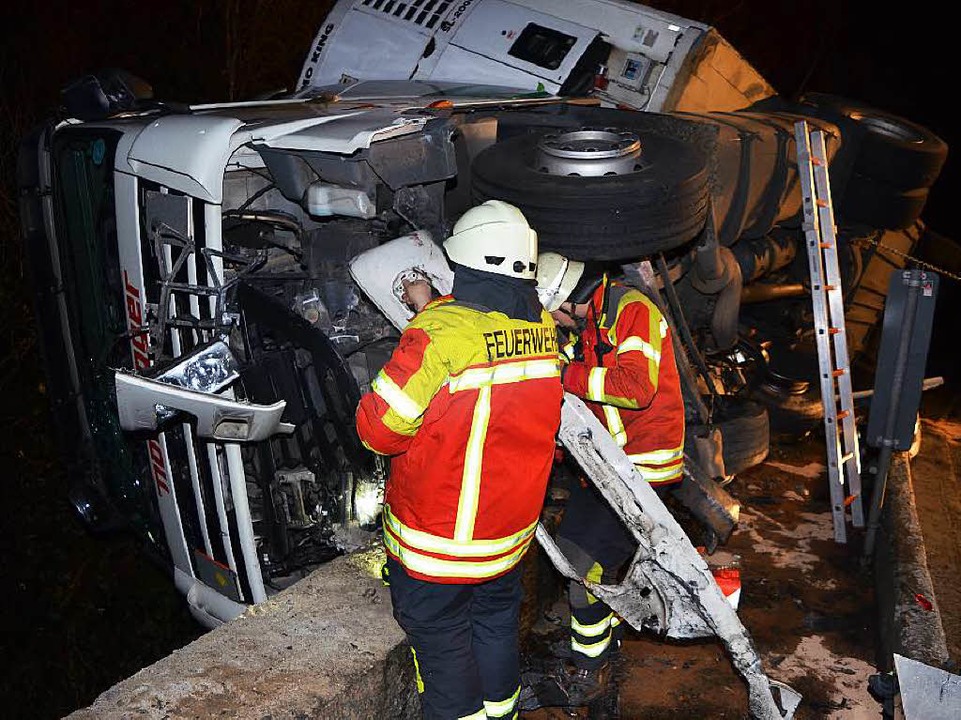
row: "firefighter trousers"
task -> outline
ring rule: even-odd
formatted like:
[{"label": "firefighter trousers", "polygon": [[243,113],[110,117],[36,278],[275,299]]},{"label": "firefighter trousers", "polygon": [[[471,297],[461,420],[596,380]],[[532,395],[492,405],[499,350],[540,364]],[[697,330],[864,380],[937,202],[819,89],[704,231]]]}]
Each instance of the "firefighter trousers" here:
[{"label": "firefighter trousers", "polygon": [[[638,544],[620,519],[592,484],[581,481],[571,483],[570,494],[557,534],[557,545],[581,576],[596,582],[616,582],[618,571],[634,554]],[[571,581],[568,587],[571,622],[570,632],[572,660],[578,668],[595,669],[603,665],[617,646],[622,629],[618,630],[620,621],[607,605],[592,595],[580,583]],[[660,496],[667,488],[655,488]]]},{"label": "firefighter trousers", "polygon": [[504,576],[478,584],[446,584],[429,582],[411,577],[397,561],[388,557],[387,566],[394,617],[405,632],[412,649],[424,720],[515,718],[517,699],[520,687],[519,650],[519,614],[522,595],[520,563]]}]

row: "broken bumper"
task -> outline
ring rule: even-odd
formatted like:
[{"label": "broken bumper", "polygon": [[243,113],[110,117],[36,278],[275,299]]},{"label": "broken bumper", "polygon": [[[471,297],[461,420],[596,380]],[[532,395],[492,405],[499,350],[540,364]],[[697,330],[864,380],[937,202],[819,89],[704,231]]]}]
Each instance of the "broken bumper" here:
[{"label": "broken bumper", "polygon": [[128,432],[152,431],[181,412],[196,418],[196,433],[201,438],[229,442],[259,442],[279,433],[292,433],[294,426],[280,421],[286,405],[284,401],[265,405],[236,400],[227,386],[238,378],[236,359],[223,342],[216,342],[182,359],[179,363],[153,379],[122,371],[115,371],[116,400],[121,427]]}]

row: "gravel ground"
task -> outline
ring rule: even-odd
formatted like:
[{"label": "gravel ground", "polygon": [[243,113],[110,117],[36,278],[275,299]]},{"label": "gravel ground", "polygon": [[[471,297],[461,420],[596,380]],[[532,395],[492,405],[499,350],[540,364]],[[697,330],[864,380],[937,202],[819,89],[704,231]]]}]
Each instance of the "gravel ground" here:
[{"label": "gravel ground", "polygon": [[945,633],[949,655],[957,667],[961,667],[961,543],[961,428],[961,422],[944,419],[923,422],[920,453],[912,461],[915,496],[928,564]]}]

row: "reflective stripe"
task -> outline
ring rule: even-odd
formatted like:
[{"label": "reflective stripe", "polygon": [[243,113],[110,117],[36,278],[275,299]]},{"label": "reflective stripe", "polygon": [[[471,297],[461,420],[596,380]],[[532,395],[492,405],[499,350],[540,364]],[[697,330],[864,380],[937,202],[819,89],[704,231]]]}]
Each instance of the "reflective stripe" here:
[{"label": "reflective stripe", "polygon": [[517,564],[527,549],[529,541],[510,554],[492,560],[480,561],[458,560],[446,560],[421,554],[399,544],[389,532],[384,532],[385,547],[406,567],[415,572],[434,577],[447,577],[485,579],[505,572]]},{"label": "reflective stripe", "polygon": [[599,367],[591,368],[588,378],[588,387],[587,398],[592,401],[603,402],[604,398],[604,386],[607,370],[607,368]]},{"label": "reflective stripe", "polygon": [[570,360],[573,360],[575,356],[575,343],[569,342],[561,348],[560,352]]},{"label": "reflective stripe", "polygon": [[628,457],[634,464],[666,464],[683,458],[683,445],[676,448],[657,450],[641,453],[629,454]]},{"label": "reflective stripe", "polygon": [[419,662],[417,658],[416,651],[412,646],[410,649],[413,657],[415,672],[416,685],[418,693],[421,694],[424,692],[424,685],[419,666]]},{"label": "reflective stripe", "polygon": [[616,615],[612,614],[611,621],[611,627],[614,628],[618,627],[622,622],[622,620]]},{"label": "reflective stripe", "polygon": [[640,351],[649,359],[659,364],[662,354],[649,343],[637,336],[632,336],[627,338],[617,346],[617,355],[631,351]]},{"label": "reflective stripe", "polygon": [[615,406],[604,404],[603,408],[609,432],[619,447],[624,447],[627,442],[627,434],[621,417],[618,410]]},{"label": "reflective stripe", "polygon": [[[590,582],[596,583],[600,583],[603,575],[603,568],[598,562],[594,562],[586,574],[585,579]],[[589,605],[592,605],[599,601],[595,596],[588,591],[586,591],[587,600]]]},{"label": "reflective stripe", "polygon": [[500,701],[492,701],[484,700],[484,705],[486,712],[488,718],[499,718],[504,717],[513,712],[514,708],[519,696],[520,688],[519,685],[516,691],[507,699]]},{"label": "reflective stripe", "polygon": [[[660,348],[660,340],[657,347],[637,336],[630,336],[618,345],[617,354],[632,351],[639,351],[643,353],[648,360],[648,374],[651,385],[656,389],[657,385],[661,355]],[[654,324],[653,315],[650,324]]]},{"label": "reflective stripe", "polygon": [[528,361],[505,363],[488,367],[474,368],[468,369],[456,376],[450,378],[448,388],[451,393],[466,390],[471,390],[490,386],[496,384],[504,384],[559,376],[560,372],[559,359],[542,359]]},{"label": "reflective stripe", "polygon": [[410,421],[415,420],[421,416],[425,410],[397,385],[385,372],[381,371],[371,384],[371,389],[387,403],[391,409],[403,418]]},{"label": "reflective stripe", "polygon": [[599,637],[609,630],[611,626],[613,614],[609,614],[604,618],[596,623],[588,625],[583,625],[576,620],[572,615],[571,619],[571,629],[583,637]]},{"label": "reflective stripe", "polygon": [[656,351],[658,359],[656,361],[652,358],[649,359],[648,367],[651,386],[656,389],[658,385],[660,356],[661,352],[661,341],[660,328],[663,317],[658,309],[647,297],[642,295],[643,300],[648,308],[649,318],[649,341],[652,345],[652,349]]},{"label": "reflective stripe", "polygon": [[530,540],[536,529],[537,521],[517,533],[507,537],[495,539],[475,539],[464,542],[437,536],[411,528],[403,524],[390,510],[390,506],[385,506],[383,515],[385,528],[407,545],[417,550],[461,557],[487,557],[499,555],[514,550],[520,545]]},{"label": "reflective stripe", "polygon": [[480,388],[475,404],[465,456],[463,473],[453,540],[462,542],[471,540],[476,519],[481,485],[481,475],[484,447],[490,415],[491,386]]},{"label": "reflective stripe", "polygon": [[665,467],[655,468],[643,465],[634,465],[641,475],[643,479],[651,483],[665,482],[680,477],[683,473],[683,462],[673,465]]},{"label": "reflective stripe", "polygon": [[572,650],[588,657],[595,658],[601,655],[610,646],[610,638],[608,635],[604,640],[591,644],[582,644],[572,639],[571,644]]},{"label": "reflective stripe", "polygon": [[481,709],[479,711],[466,716],[462,716],[457,720],[486,720],[487,714],[485,710]]}]

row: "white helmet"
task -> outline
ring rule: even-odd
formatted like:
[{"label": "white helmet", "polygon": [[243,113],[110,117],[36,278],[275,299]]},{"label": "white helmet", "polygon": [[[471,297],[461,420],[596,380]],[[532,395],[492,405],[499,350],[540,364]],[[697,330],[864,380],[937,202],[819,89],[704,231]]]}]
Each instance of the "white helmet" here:
[{"label": "white helmet", "polygon": [[544,252],[538,258],[536,275],[537,285],[537,293],[542,304],[550,313],[558,309],[570,296],[584,273],[585,266],[583,262],[571,260],[556,253],[550,252]]},{"label": "white helmet", "polygon": [[508,203],[497,200],[489,200],[466,211],[455,224],[451,235],[443,244],[449,258],[454,263],[479,270],[522,279],[534,279],[537,259],[537,235],[519,209]]}]

